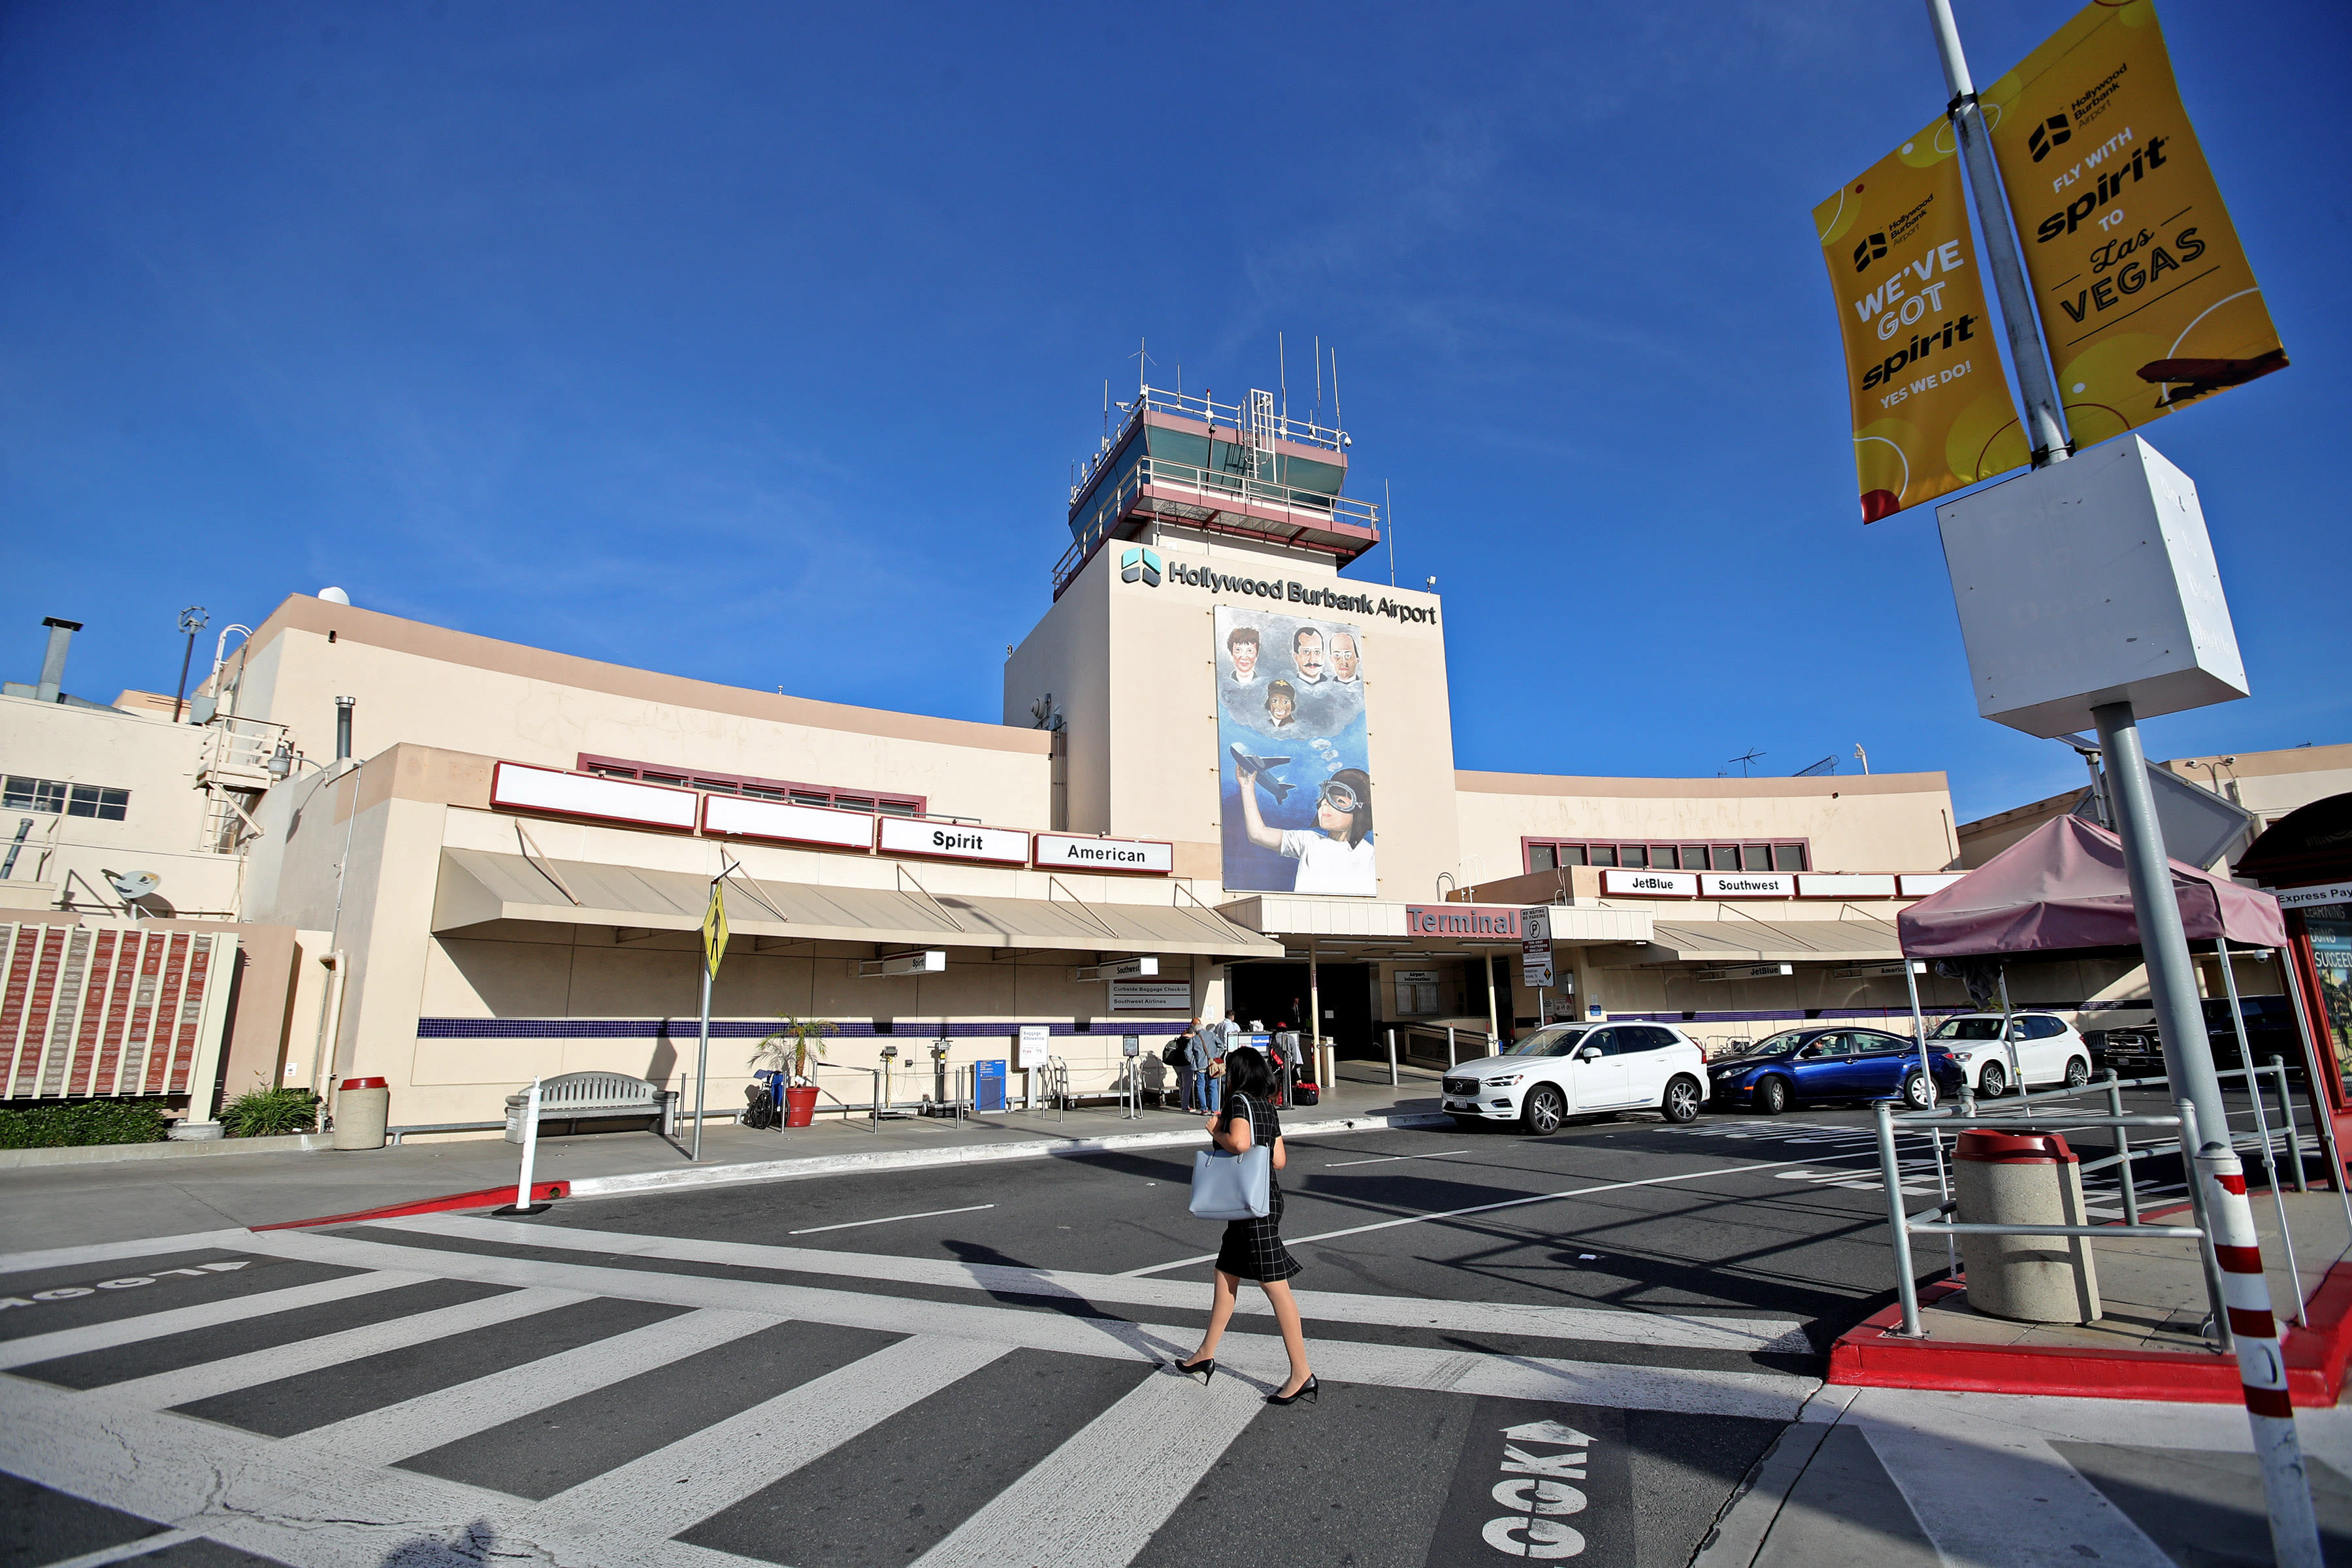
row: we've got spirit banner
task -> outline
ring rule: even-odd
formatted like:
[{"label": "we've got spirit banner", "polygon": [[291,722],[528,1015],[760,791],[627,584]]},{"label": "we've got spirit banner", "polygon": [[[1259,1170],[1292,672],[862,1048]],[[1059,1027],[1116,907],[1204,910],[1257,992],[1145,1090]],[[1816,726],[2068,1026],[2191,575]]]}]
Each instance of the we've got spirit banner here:
[{"label": "we've got spirit banner", "polygon": [[1952,126],[1940,120],[1917,133],[1814,209],[1815,223],[1837,300],[1846,360],[1863,521],[1872,522],[2028,460],[2028,453],[1998,355],[1975,245],[1968,223],[1959,160]]},{"label": "we've got spirit banner", "polygon": [[2188,402],[2284,367],[2284,350],[2181,102],[2152,0],[2097,0],[1980,96],[2072,437],[2078,447],[2145,425]]}]

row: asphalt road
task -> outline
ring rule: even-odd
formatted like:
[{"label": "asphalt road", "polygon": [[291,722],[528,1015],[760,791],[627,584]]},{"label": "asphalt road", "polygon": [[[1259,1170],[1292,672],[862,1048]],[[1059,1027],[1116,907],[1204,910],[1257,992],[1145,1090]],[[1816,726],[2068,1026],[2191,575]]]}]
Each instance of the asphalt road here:
[{"label": "asphalt road", "polygon": [[[533,1562],[717,1566],[728,1558],[840,1568],[877,1564],[1486,1564],[1517,1556],[1676,1568],[1688,1563],[1742,1478],[1815,1390],[1827,1342],[1893,1294],[1874,1144],[1860,1112],[1577,1124],[1547,1140],[1455,1128],[1309,1139],[1289,1147],[1286,1223],[1322,1399],[1269,1409],[1284,1363],[1261,1297],[1249,1288],[1212,1384],[1179,1378],[1166,1365],[1198,1342],[1219,1228],[1187,1215],[1188,1151],[1118,1153],[565,1202],[536,1218],[427,1215],[326,1230],[219,1234],[100,1248],[1,1277],[0,1466],[18,1489],[0,1528],[0,1568],[136,1547],[155,1563],[442,1563],[511,1555]],[[1925,1144],[1909,1149],[1906,1187],[1933,1190]]]}]

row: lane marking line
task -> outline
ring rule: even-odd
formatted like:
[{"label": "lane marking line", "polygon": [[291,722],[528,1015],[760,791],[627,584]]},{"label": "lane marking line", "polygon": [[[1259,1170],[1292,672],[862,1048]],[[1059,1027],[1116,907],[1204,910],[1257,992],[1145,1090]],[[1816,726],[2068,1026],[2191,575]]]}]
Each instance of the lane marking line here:
[{"label": "lane marking line", "polygon": [[105,1565],[137,1559],[198,1538],[194,1531],[172,1529],[112,1547],[102,1549],[48,1564],[48,1568],[101,1568]]},{"label": "lane marking line", "polygon": [[[1285,1237],[1286,1245],[1293,1246],[1349,1237],[1408,1225],[1452,1218],[1567,1198],[1572,1198],[1621,1190],[1811,1163],[1827,1164],[1856,1155],[1837,1155],[1763,1163],[1596,1185],[1568,1191],[1535,1194],[1455,1209],[1405,1215],[1379,1222],[1293,1238]],[[1213,1260],[1219,1255],[1212,1253],[1127,1271],[1119,1277],[1139,1278]],[[1868,1152],[1875,1160],[1876,1149]]]},{"label": "lane marking line", "polygon": [[1398,1161],[1431,1159],[1474,1152],[1469,1150],[1454,1150],[1429,1153],[1376,1157],[1329,1163],[1321,1169],[1333,1169],[1344,1166],[1375,1163],[1387,1163]]},{"label": "lane marking line", "polygon": [[994,1204],[983,1204],[965,1207],[937,1211],[929,1211],[805,1228],[788,1232],[791,1236],[803,1236],[927,1217],[934,1217],[993,1209]]}]

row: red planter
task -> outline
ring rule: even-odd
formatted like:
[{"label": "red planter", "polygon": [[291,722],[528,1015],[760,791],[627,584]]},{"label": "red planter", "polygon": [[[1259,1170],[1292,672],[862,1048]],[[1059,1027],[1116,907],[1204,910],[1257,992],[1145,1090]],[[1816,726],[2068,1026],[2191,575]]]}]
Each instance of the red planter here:
[{"label": "red planter", "polygon": [[785,1112],[782,1124],[786,1129],[811,1127],[818,1096],[816,1086],[795,1086],[785,1089]]}]

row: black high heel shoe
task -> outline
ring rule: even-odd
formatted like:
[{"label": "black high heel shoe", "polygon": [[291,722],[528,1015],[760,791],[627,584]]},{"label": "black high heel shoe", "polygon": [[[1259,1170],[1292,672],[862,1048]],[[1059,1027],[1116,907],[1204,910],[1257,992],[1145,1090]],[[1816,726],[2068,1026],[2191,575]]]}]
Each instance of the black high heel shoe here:
[{"label": "black high heel shoe", "polygon": [[1319,1404],[1319,1378],[1311,1373],[1309,1378],[1295,1392],[1287,1395],[1277,1394],[1267,1395],[1264,1402],[1269,1405],[1288,1407],[1303,1399],[1309,1403]]},{"label": "black high heel shoe", "polygon": [[1179,1362],[1174,1364],[1177,1371],[1187,1375],[1198,1375],[1205,1386],[1211,1380],[1216,1368],[1215,1357],[1205,1357],[1193,1362]]}]

